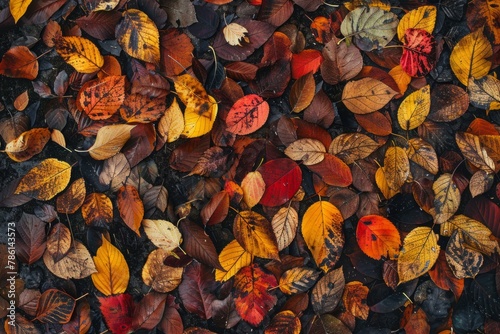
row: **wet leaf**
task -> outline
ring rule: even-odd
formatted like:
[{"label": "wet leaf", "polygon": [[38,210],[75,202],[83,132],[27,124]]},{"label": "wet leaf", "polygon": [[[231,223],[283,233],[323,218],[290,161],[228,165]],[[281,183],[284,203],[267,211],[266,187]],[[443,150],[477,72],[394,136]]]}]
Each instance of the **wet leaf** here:
[{"label": "wet leaf", "polygon": [[340,257],[344,244],[344,236],[342,230],[343,218],[339,210],[331,203],[324,201],[318,201],[311,205],[303,215],[301,231],[305,241],[312,254],[317,266],[325,272],[327,272],[334,267]]},{"label": "wet leaf", "polygon": [[93,73],[99,71],[104,64],[104,59],[96,45],[86,38],[75,36],[66,36],[61,38],[55,43],[56,50],[61,57],[70,65],[75,68],[75,70],[81,73]]},{"label": "wet leaf", "polygon": [[53,158],[49,158],[44,160],[28,172],[21,180],[15,191],[15,194],[23,194],[39,200],[49,200],[66,188],[70,180],[72,166],[65,162]]},{"label": "wet leaf", "polygon": [[404,239],[403,243],[403,247],[400,252],[398,260],[398,275],[400,280],[398,284],[404,283],[421,276],[430,270],[438,258],[440,248],[437,243],[438,237],[429,227],[417,227],[411,231]]},{"label": "wet leaf", "polygon": [[91,275],[92,281],[94,285],[100,292],[106,296],[120,294],[125,292],[127,288],[130,276],[129,272],[129,268],[122,253],[105,238],[103,236],[102,241],[102,245],[98,248],[97,253],[93,258],[97,271]]},{"label": "wet leaf", "polygon": [[360,49],[364,51],[370,51],[374,49],[382,48],[390,42],[396,33],[396,28],[398,25],[398,20],[395,14],[383,10],[377,7],[359,7],[348,13],[342,22],[341,27],[341,32],[348,40],[352,39],[353,43]]}]

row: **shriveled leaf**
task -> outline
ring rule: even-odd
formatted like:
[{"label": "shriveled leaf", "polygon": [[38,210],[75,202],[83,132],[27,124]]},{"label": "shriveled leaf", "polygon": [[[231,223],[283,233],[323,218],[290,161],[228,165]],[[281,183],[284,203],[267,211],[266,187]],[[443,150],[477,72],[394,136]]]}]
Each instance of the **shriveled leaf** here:
[{"label": "shriveled leaf", "polygon": [[76,304],[75,299],[66,293],[56,289],[48,289],[40,297],[37,308],[36,319],[44,323],[57,323],[62,324],[66,323],[70,320]]},{"label": "shriveled leaf", "polygon": [[226,281],[235,275],[242,268],[251,264],[253,259],[253,257],[251,253],[247,251],[239,244],[237,240],[232,240],[229,244],[225,246],[219,255],[219,261],[221,265],[224,270],[216,269],[215,275],[216,281]]},{"label": "shriveled leaf", "polygon": [[379,147],[378,143],[366,135],[361,133],[344,133],[334,138],[328,149],[328,153],[332,154],[343,160],[347,164],[351,164],[358,160],[364,159],[374,152]]},{"label": "shriveled leaf", "polygon": [[349,81],[344,88],[342,95],[342,101],[347,108],[352,112],[356,114],[368,114],[383,108],[383,107],[398,93],[379,80],[368,77],[359,80]]},{"label": "shriveled leaf", "polygon": [[437,8],[434,6],[422,6],[410,11],[403,16],[400,21],[397,27],[398,39],[403,42],[405,35],[408,29],[421,29],[432,35],[436,22],[437,12]]},{"label": "shriveled leaf", "polygon": [[326,201],[319,201],[312,204],[303,215],[301,231],[305,241],[312,254],[316,264],[319,268],[326,272],[333,268],[339,259],[344,245],[344,236],[342,230],[343,218],[339,210],[332,204]]},{"label": "shriveled leaf", "polygon": [[37,58],[26,46],[14,46],[4,53],[0,62],[0,74],[12,78],[22,78],[30,80],[34,80],[38,76],[39,66]]},{"label": "shriveled leaf", "polygon": [[271,294],[269,290],[277,286],[277,282],[274,276],[263,271],[256,263],[242,268],[235,277],[234,288],[235,303],[238,314],[247,322],[254,326],[258,326],[262,321],[267,313],[277,302],[277,297]]},{"label": "shriveled leaf", "polygon": [[71,177],[71,172],[72,166],[65,162],[53,158],[49,158],[44,160],[39,164],[33,168],[22,178],[15,191],[15,194],[22,194],[40,200],[49,200],[65,189],[69,182]]},{"label": "shriveled leaf", "polygon": [[358,318],[365,320],[368,318],[369,308],[366,301],[367,296],[370,289],[361,282],[357,281],[353,281],[346,284],[344,292],[342,299],[346,308],[349,313]]},{"label": "shriveled leaf", "polygon": [[13,140],[7,143],[5,150],[8,156],[13,160],[17,162],[21,162],[26,161],[30,159],[35,155],[40,153],[50,139],[50,130],[46,128],[33,128],[33,129],[23,132],[20,136]]},{"label": "shriveled leaf", "polygon": [[487,75],[490,70],[492,64],[489,58],[493,55],[492,47],[489,41],[483,33],[483,29],[481,28],[463,37],[454,47],[451,53],[450,60],[450,65],[453,72],[459,81],[465,86],[467,86],[471,77],[479,79]]},{"label": "shriveled leaf", "polygon": [[152,241],[154,245],[162,249],[167,252],[172,251],[180,245],[182,238],[182,236],[179,230],[175,225],[168,221],[164,220],[157,220],[145,219],[142,221],[142,225],[147,236]]},{"label": "shriveled leaf", "polygon": [[398,25],[398,20],[396,15],[390,12],[387,12],[377,7],[359,7],[348,13],[342,22],[340,29],[341,33],[350,40],[360,49],[364,51],[370,51],[374,49],[382,48],[390,42],[396,33],[396,28]]},{"label": "shriveled leaf", "polygon": [[104,126],[100,128],[97,134],[96,139],[93,145],[87,150],[92,158],[96,160],[104,160],[112,157],[118,153],[125,144],[130,138],[130,132],[136,126],[125,124],[117,124],[111,125]]},{"label": "shriveled leaf", "polygon": [[316,314],[323,314],[331,312],[336,308],[344,291],[345,283],[343,269],[342,267],[331,271],[321,278],[314,287],[311,294],[311,304]]},{"label": "shriveled leaf", "polygon": [[368,256],[376,260],[380,260],[383,257],[390,259],[396,259],[399,253],[401,244],[399,232],[392,222],[386,218],[378,215],[369,215],[361,218],[358,222],[356,233],[356,237],[358,244],[363,252]]},{"label": "shriveled leaf", "polygon": [[278,245],[270,223],[265,217],[253,211],[240,211],[234,220],[233,229],[233,233],[238,241],[245,250],[255,256],[272,259],[278,259]]},{"label": "shriveled leaf", "polygon": [[398,121],[402,129],[407,130],[412,130],[416,128],[424,122],[426,118],[430,111],[430,106],[431,98],[430,91],[430,87],[431,86],[427,85],[407,96],[402,102],[398,110]]},{"label": "shriveled leaf", "polygon": [[62,259],[56,262],[48,252],[45,252],[43,259],[44,263],[51,273],[63,279],[81,279],[89,276],[97,271],[91,256],[86,247],[80,242],[75,240],[73,245]]},{"label": "shriveled leaf", "polygon": [[72,214],[76,212],[80,208],[84,202],[86,195],[86,191],[85,182],[83,178],[79,178],[72,183],[57,199],[56,204],[56,208],[59,213]]},{"label": "shriveled leaf", "polygon": [[435,234],[430,227],[417,227],[411,231],[405,238],[403,242],[403,247],[400,252],[398,259],[398,274],[400,280],[398,284],[404,283],[421,276],[428,272],[432,267],[436,261],[439,255],[440,247],[437,243],[438,235]]},{"label": "shriveled leaf", "polygon": [[298,215],[296,211],[292,206],[280,208],[278,212],[273,216],[271,223],[278,244],[278,248],[280,251],[289,246],[293,240],[295,238],[299,222]]},{"label": "shriveled leaf", "polygon": [[116,28],[115,34],[118,42],[124,51],[129,55],[137,59],[156,64],[159,64],[160,60],[159,33],[158,29],[153,21],[149,18],[147,14],[137,9],[128,9],[122,13],[123,20]]},{"label": "shriveled leaf", "polygon": [[306,267],[295,267],[284,272],[280,278],[279,283],[279,287],[282,292],[286,294],[295,294],[308,291],[316,282],[320,274],[320,272],[310,268]]},{"label": "shriveled leaf", "polygon": [[130,277],[128,265],[122,253],[105,238],[103,236],[102,241],[102,245],[98,248],[97,253],[93,258],[97,271],[91,275],[92,281],[95,287],[102,293],[107,296],[124,293],[126,291]]},{"label": "shriveled leaf", "polygon": [[104,64],[104,59],[96,45],[91,41],[85,38],[77,36],[65,36],[57,40],[55,47],[58,53],[67,63],[75,68],[75,70],[81,73],[93,73],[99,71]]}]

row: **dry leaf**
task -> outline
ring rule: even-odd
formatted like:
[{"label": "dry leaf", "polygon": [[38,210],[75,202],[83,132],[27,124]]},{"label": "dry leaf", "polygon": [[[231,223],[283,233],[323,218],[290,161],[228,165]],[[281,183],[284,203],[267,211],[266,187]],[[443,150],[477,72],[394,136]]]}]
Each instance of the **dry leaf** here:
[{"label": "dry leaf", "polygon": [[248,34],[248,30],[244,27],[234,22],[227,25],[227,26],[223,28],[223,32],[225,40],[231,45],[234,46],[241,46],[241,40],[243,40],[247,43],[250,43],[249,38],[245,35]]}]

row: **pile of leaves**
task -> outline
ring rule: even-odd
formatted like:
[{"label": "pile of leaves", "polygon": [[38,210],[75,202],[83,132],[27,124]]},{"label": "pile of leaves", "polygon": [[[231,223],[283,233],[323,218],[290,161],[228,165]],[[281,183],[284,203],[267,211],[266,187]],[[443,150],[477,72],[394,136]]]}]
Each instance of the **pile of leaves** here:
[{"label": "pile of leaves", "polygon": [[[500,198],[500,82],[495,75],[500,61],[500,0],[385,1],[361,0],[340,3],[317,0],[128,0],[10,0],[0,12],[1,43],[0,84],[2,95],[0,134],[2,140],[0,210],[6,232],[0,248],[0,313],[6,333],[63,332],[67,333],[132,332],[196,333],[261,331],[267,333],[430,333],[497,333],[500,329],[499,266]],[[14,298],[16,309],[8,308]]]}]

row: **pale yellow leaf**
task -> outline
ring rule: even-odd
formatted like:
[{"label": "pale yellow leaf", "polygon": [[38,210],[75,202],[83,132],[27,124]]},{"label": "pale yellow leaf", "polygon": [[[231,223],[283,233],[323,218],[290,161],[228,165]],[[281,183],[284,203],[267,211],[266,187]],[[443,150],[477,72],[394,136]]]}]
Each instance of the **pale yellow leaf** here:
[{"label": "pale yellow leaf", "polygon": [[248,31],[246,28],[234,22],[227,25],[227,26],[223,28],[223,32],[225,40],[231,45],[234,46],[241,46],[241,40],[243,40],[248,43],[249,43],[249,38],[247,37]]},{"label": "pale yellow leaf", "polygon": [[157,220],[145,219],[142,221],[142,225],[146,234],[155,246],[159,247],[168,252],[173,250],[179,246],[182,240],[182,236],[179,230],[175,225],[168,221],[164,220]]},{"label": "pale yellow leaf", "polygon": [[118,153],[130,137],[130,131],[136,126],[134,125],[122,124],[106,125],[99,129],[94,143],[88,150],[91,157],[96,160],[104,160],[110,158]]}]

